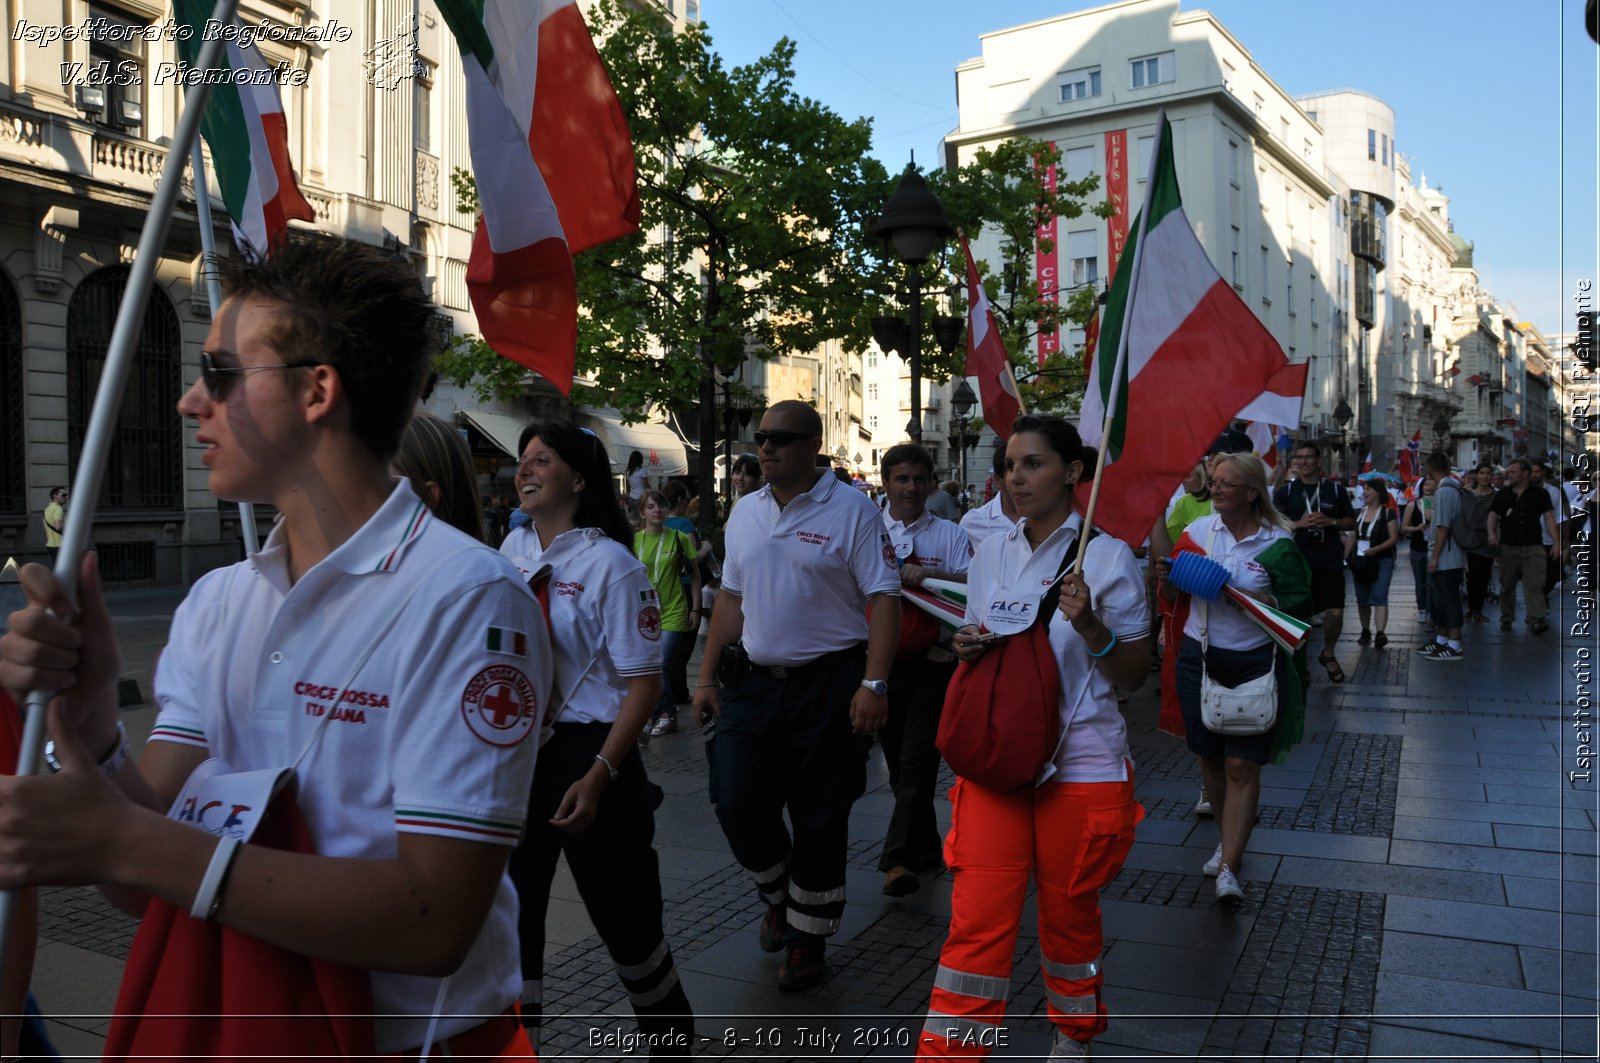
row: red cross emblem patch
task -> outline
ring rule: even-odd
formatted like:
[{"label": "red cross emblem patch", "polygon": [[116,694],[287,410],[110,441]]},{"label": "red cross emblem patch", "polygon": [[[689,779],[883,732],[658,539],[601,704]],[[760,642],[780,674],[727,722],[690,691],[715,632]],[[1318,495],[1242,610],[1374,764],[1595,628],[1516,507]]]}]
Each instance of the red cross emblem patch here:
[{"label": "red cross emblem patch", "polygon": [[489,745],[504,747],[517,745],[529,736],[537,726],[539,714],[536,693],[531,683],[519,669],[508,665],[493,665],[477,673],[468,683],[462,697],[461,710],[464,721],[475,736]]},{"label": "red cross emblem patch", "polygon": [[658,640],[661,632],[661,619],[659,609],[653,604],[642,609],[638,614],[637,623],[639,632],[646,638],[652,641]]}]

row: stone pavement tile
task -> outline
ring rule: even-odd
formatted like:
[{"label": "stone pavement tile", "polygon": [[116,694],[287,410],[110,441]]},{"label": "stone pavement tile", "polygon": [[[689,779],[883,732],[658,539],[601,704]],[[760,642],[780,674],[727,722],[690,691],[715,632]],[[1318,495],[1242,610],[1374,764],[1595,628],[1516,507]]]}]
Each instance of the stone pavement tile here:
[{"label": "stone pavement tile", "polygon": [[1390,846],[1390,860],[1392,864],[1495,874],[1513,874],[1532,877],[1555,878],[1561,876],[1560,858],[1557,854],[1516,849],[1509,849],[1408,840],[1396,840]]},{"label": "stone pavement tile", "polygon": [[1420,748],[1505,754],[1509,753],[1554,759],[1559,751],[1555,737],[1542,733],[1523,736],[1498,734],[1481,738],[1466,733],[1458,726],[1436,734],[1406,734],[1406,743]]},{"label": "stone pavement tile", "polygon": [[1325,724],[1317,724],[1327,730],[1345,733],[1358,733],[1404,735],[1408,733],[1404,720],[1385,713],[1366,711],[1335,711]]},{"label": "stone pavement tile", "polygon": [[1397,816],[1392,835],[1394,839],[1416,840],[1475,845],[1491,845],[1495,843],[1494,824],[1478,821],[1431,818],[1412,816]]},{"label": "stone pavement tile", "polygon": [[42,994],[39,1003],[43,1013],[50,1016],[51,1037],[63,1052],[75,1052],[87,1048],[97,1058],[109,1027],[123,970],[123,960],[86,949],[51,941],[41,941],[36,951],[32,984]]},{"label": "stone pavement tile", "polygon": [[1497,875],[1416,867],[1294,857],[1285,857],[1280,865],[1274,884],[1329,887],[1339,889],[1419,898],[1460,899],[1492,904],[1502,902],[1504,894]]},{"label": "stone pavement tile", "polygon": [[1314,769],[1298,770],[1285,766],[1279,767],[1269,764],[1262,767],[1261,777],[1263,786],[1302,791],[1313,785],[1316,773]]},{"label": "stone pavement tile", "polygon": [[1117,941],[1107,954],[1104,965],[1108,984],[1115,979],[1116,984],[1172,996],[1221,1000],[1237,956],[1230,952],[1215,952],[1134,941]]},{"label": "stone pavement tile", "polygon": [[1244,912],[1231,915],[1213,906],[1194,909],[1158,907],[1117,900],[1102,900],[1102,928],[1107,939],[1118,941],[1138,941],[1212,952],[1216,954],[1233,954],[1242,949],[1254,923],[1254,916]]},{"label": "stone pavement tile", "polygon": [[552,897],[548,902],[545,924],[546,952],[547,960],[556,952],[588,939],[596,933],[582,900],[556,898]]},{"label": "stone pavement tile", "polygon": [[1498,1041],[1477,1039],[1431,1029],[1418,1029],[1394,1024],[1386,1019],[1373,1022],[1368,1063],[1400,1063],[1422,1059],[1453,1060],[1529,1059],[1538,1058],[1536,1046],[1528,1044],[1510,1044]]},{"label": "stone pavement tile", "polygon": [[1262,808],[1273,807],[1293,810],[1301,807],[1307,796],[1307,790],[1303,788],[1293,789],[1269,786],[1263,782],[1259,792],[1259,803]]},{"label": "stone pavement tile", "polygon": [[1563,998],[1552,994],[1479,985],[1448,979],[1380,973],[1374,1017],[1395,1025],[1541,1047],[1560,1047]]},{"label": "stone pavement tile", "polygon": [[1485,784],[1479,781],[1445,780],[1434,778],[1416,777],[1409,769],[1402,769],[1403,775],[1398,785],[1397,793],[1398,797],[1431,799],[1444,798],[1453,800],[1482,802],[1487,800]]},{"label": "stone pavement tile", "polygon": [[1147,817],[1136,828],[1136,844],[1147,843],[1166,845],[1182,845],[1195,833],[1201,820],[1195,817],[1184,820],[1161,820]]},{"label": "stone pavement tile", "polygon": [[[1520,753],[1497,750],[1479,750],[1476,757],[1482,766],[1492,768],[1506,768],[1514,770],[1528,770],[1549,772],[1553,769],[1558,775],[1563,761],[1557,752]],[[1553,740],[1565,740],[1564,732],[1559,738]]]},{"label": "stone pavement tile", "polygon": [[1517,950],[1525,987],[1531,990],[1594,1001],[1600,1000],[1600,975],[1593,955],[1527,946],[1517,946]]},{"label": "stone pavement tile", "polygon": [[1489,801],[1523,804],[1555,804],[1559,802],[1570,808],[1584,809],[1594,806],[1595,798],[1593,793],[1569,790],[1564,784],[1564,777],[1553,772],[1546,775],[1548,782],[1545,786],[1525,786],[1490,783],[1486,787]]},{"label": "stone pavement tile", "polygon": [[[1214,839],[1207,844],[1205,838],[1216,839],[1215,831],[1207,832],[1196,832],[1202,841],[1198,844],[1183,846],[1151,845],[1136,842],[1124,865],[1124,876],[1131,871],[1166,873],[1194,877],[1194,884],[1204,896],[1203,903],[1209,905],[1211,898],[1211,879],[1203,876],[1201,869],[1213,853],[1216,843]],[[1257,852],[1253,840],[1247,855],[1249,873],[1252,880],[1270,881],[1276,871],[1277,859],[1270,855]]]},{"label": "stone pavement tile", "polygon": [[1405,779],[1432,780],[1444,783],[1495,783],[1521,785],[1544,785],[1550,781],[1549,770],[1517,769],[1502,767],[1490,768],[1475,764],[1439,763],[1430,756],[1423,760],[1410,762],[1402,761]]},{"label": "stone pavement tile", "polygon": [[1095,1057],[1100,1058],[1137,1058],[1145,1052],[1157,1056],[1177,1055],[1192,1058],[1199,1053],[1216,1008],[1215,1000],[1156,992],[1132,985],[1113,985],[1108,967],[1106,985],[1101,996],[1112,1014],[1107,1032],[1094,1042]]},{"label": "stone pavement tile", "polygon": [[1562,818],[1559,810],[1552,806],[1496,803],[1481,801],[1454,801],[1441,798],[1401,797],[1396,800],[1395,814],[1432,818],[1472,820],[1486,822],[1516,823],[1537,826],[1557,826]]},{"label": "stone pavement tile", "polygon": [[657,847],[661,876],[696,881],[709,877],[733,865],[734,861],[724,844],[715,848],[699,848],[677,843]]},{"label": "stone pavement tile", "polygon": [[1253,858],[1258,854],[1274,854],[1284,856],[1312,856],[1321,858],[1384,863],[1388,856],[1389,842],[1387,838],[1344,834],[1330,835],[1317,832],[1276,829],[1262,826],[1252,831],[1247,851],[1252,858],[1251,869],[1253,878],[1269,879],[1273,876],[1260,873]]},{"label": "stone pavement tile", "polygon": [[1492,824],[1494,844],[1501,848],[1530,850],[1542,852],[1560,852],[1580,856],[1593,856],[1597,849],[1597,834],[1591,829],[1577,830],[1509,824]]},{"label": "stone pavement tile", "polygon": [[1512,945],[1395,931],[1384,933],[1380,969],[1383,973],[1431,976],[1447,971],[1453,979],[1470,983],[1519,989],[1543,989],[1526,984],[1518,948]]},{"label": "stone pavement tile", "polygon": [[1594,889],[1586,885],[1543,878],[1530,878],[1508,875],[1503,877],[1508,904],[1515,907],[1538,909],[1554,912],[1591,916],[1597,914],[1597,901]]},{"label": "stone pavement tile", "polygon": [[1493,904],[1402,896],[1389,896],[1386,905],[1384,928],[1386,932],[1397,931],[1548,948],[1559,948],[1563,938],[1563,918],[1555,912]]}]

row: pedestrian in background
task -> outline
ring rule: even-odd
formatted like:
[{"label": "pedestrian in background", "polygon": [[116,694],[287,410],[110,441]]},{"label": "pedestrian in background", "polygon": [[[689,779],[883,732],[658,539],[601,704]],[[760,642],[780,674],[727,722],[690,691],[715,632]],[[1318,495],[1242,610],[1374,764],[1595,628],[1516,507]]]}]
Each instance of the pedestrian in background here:
[{"label": "pedestrian in background", "polygon": [[1543,459],[1536,459],[1531,462],[1531,483],[1543,490],[1551,499],[1555,528],[1553,535],[1548,529],[1541,527],[1541,541],[1547,551],[1543,590],[1547,598],[1561,578],[1563,563],[1559,558],[1560,550],[1553,553],[1548,549],[1558,543],[1566,544],[1569,517],[1564,494],[1551,477],[1549,463]]},{"label": "pedestrian in background", "polygon": [[994,495],[981,506],[966,513],[959,521],[960,528],[966,532],[974,550],[986,539],[994,535],[1008,533],[1017,520],[1017,511],[1005,486],[1005,447],[1003,443],[997,445],[993,454],[991,479],[995,489]]},{"label": "pedestrian in background", "polygon": [[990,602],[1025,594],[1037,603],[1074,547],[1083,551],[1083,570],[1063,576],[1057,616],[1044,617],[1050,651],[1059,670],[1061,738],[1041,784],[1004,794],[959,776],[951,793],[952,823],[944,851],[954,876],[951,916],[917,1053],[917,1059],[985,1058],[1005,1017],[1014,947],[1030,876],[1035,882],[1047,1016],[1055,1031],[1050,1059],[1086,1058],[1091,1040],[1106,1031],[1108,1014],[1101,998],[1103,936],[1098,894],[1121,869],[1140,817],[1123,718],[1117,708],[1117,690],[1136,691],[1148,676],[1150,619],[1142,580],[1128,545],[1102,534],[1083,542],[1083,522],[1073,510],[1084,448],[1075,428],[1061,418],[1025,415],[1016,419],[1006,449],[1007,484],[1021,518],[1011,530],[982,542],[970,570],[967,623],[954,637],[953,648],[962,661],[977,661],[991,646],[978,636]]},{"label": "pedestrian in background", "polygon": [[[882,891],[889,896],[906,896],[920,888],[920,873],[943,870],[942,841],[935,818],[934,802],[940,758],[935,742],[948,685],[957,664],[946,631],[934,617],[907,602],[902,604],[895,662],[889,676],[887,723],[878,736],[887,764],[894,804],[878,867],[885,875]],[[926,501],[935,482],[932,458],[922,446],[901,443],[883,455],[881,473],[890,501],[883,517],[898,562],[901,585],[915,589],[931,578],[964,583],[973,551],[966,534],[958,525],[927,512]]]},{"label": "pedestrian in background", "polygon": [[1396,561],[1400,532],[1399,522],[1392,510],[1392,503],[1387,489],[1380,479],[1363,481],[1363,508],[1357,519],[1356,532],[1347,541],[1346,556],[1350,564],[1357,602],[1360,628],[1356,643],[1382,649],[1387,645],[1388,594]]},{"label": "pedestrian in background", "polygon": [[644,1034],[652,1037],[651,1059],[687,1058],[694,1038],[692,1012],[665,937],[658,856],[652,844],[660,790],[651,784],[636,746],[661,692],[661,613],[644,565],[632,555],[633,532],[618,502],[604,446],[593,433],[564,421],[550,421],[522,432],[517,480],[531,523],[509,536],[499,549],[530,579],[549,609],[554,675],[544,739],[530,795],[526,827],[510,863],[520,902],[518,925],[523,979],[523,1023],[535,1030],[542,1022],[545,919],[557,858],[564,855],[592,923],[604,943]]},{"label": "pedestrian in background", "polygon": [[1416,488],[1416,496],[1407,504],[1402,517],[1401,530],[1408,542],[1418,620],[1431,627],[1428,598],[1428,576],[1427,565],[1429,549],[1430,517],[1435,481],[1425,477]]},{"label": "pedestrian in background", "polygon": [[42,517],[46,549],[51,569],[55,567],[64,529],[65,510],[69,497],[69,490],[64,487],[58,487],[51,490],[48,503]]},{"label": "pedestrian in background", "polygon": [[1320,448],[1312,442],[1301,442],[1294,448],[1292,462],[1295,479],[1275,489],[1271,501],[1275,509],[1293,523],[1295,544],[1302,550],[1311,572],[1313,611],[1322,613],[1323,644],[1318,659],[1332,683],[1342,683],[1346,677],[1334,653],[1342,628],[1345,601],[1344,548],[1342,534],[1355,528],[1355,517],[1347,487],[1325,476],[1320,463]]},{"label": "pedestrian in background", "polygon": [[651,736],[657,737],[677,732],[678,702],[672,679],[674,672],[685,667],[692,652],[700,620],[700,596],[701,584],[696,544],[690,535],[666,525],[671,506],[661,491],[646,490],[642,507],[643,527],[633,536],[633,552],[645,566],[649,581],[656,590],[660,615],[662,671],[661,693],[654,720],[649,724]]},{"label": "pedestrian in background", "polygon": [[1445,662],[1460,661],[1463,657],[1462,638],[1463,616],[1462,585],[1466,562],[1465,550],[1452,529],[1471,500],[1457,477],[1453,475],[1448,456],[1436,450],[1425,459],[1425,470],[1434,483],[1432,529],[1428,563],[1429,581],[1428,597],[1435,633],[1435,640],[1420,647],[1417,652],[1427,660]]},{"label": "pedestrian in background", "polygon": [[1496,559],[1500,550],[1489,542],[1487,534],[1487,517],[1495,491],[1491,485],[1492,467],[1485,463],[1479,465],[1470,478],[1468,502],[1474,515],[1469,524],[1476,530],[1462,546],[1466,555],[1465,585],[1466,601],[1465,621],[1484,622],[1488,619],[1484,612]]},{"label": "pedestrian in background", "polygon": [[438,417],[425,411],[417,411],[402,436],[393,466],[396,473],[407,478],[412,488],[436,516],[480,542],[486,540],[476,474],[466,442],[454,428]]},{"label": "pedestrian in background", "polygon": [[[1512,626],[1516,612],[1516,589],[1520,582],[1530,632],[1542,635],[1548,628],[1548,601],[1544,589],[1546,557],[1559,560],[1561,554],[1551,499],[1545,491],[1532,483],[1531,464],[1526,458],[1514,458],[1506,467],[1506,485],[1495,494],[1488,518],[1489,543],[1500,546],[1501,585],[1500,590],[1500,627],[1507,630]],[[1547,536],[1553,545],[1544,546]]]},{"label": "pedestrian in background", "polygon": [[825,940],[837,931],[844,911],[850,808],[866,787],[866,754],[887,716],[887,690],[900,612],[898,564],[880,513],[862,493],[832,477],[826,462],[817,467],[823,424],[814,407],[787,399],[767,409],[755,434],[767,485],[738,504],[726,527],[722,590],[715,605],[694,700],[697,724],[715,723],[714,764],[717,816],[736,859],[751,875],[768,908],[758,935],[764,951],[786,953],[778,973],[779,989],[796,990],[820,983],[826,975]]}]

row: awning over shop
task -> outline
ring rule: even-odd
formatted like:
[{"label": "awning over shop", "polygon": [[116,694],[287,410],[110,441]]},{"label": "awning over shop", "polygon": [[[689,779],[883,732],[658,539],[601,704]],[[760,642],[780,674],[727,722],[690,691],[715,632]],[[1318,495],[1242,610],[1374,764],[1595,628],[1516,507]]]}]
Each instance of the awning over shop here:
[{"label": "awning over shop", "polygon": [[688,474],[687,452],[683,442],[667,425],[659,423],[644,423],[624,425],[618,415],[611,411],[578,409],[577,423],[594,431],[604,444],[610,457],[613,474],[625,475],[630,454],[637,449],[644,458],[644,467],[648,477],[679,476]]},{"label": "awning over shop", "polygon": [[483,435],[514,460],[521,458],[517,446],[521,433],[529,422],[521,418],[477,411],[461,411],[466,419]]}]

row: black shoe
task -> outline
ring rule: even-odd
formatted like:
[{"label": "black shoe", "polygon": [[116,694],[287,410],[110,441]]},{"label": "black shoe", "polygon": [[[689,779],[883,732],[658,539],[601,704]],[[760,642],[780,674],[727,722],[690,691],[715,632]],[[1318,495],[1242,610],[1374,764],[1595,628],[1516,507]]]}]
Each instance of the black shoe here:
[{"label": "black shoe", "polygon": [[1530,631],[1536,635],[1545,633],[1548,629],[1548,624],[1543,618],[1530,620]]},{"label": "black shoe", "polygon": [[917,874],[908,868],[901,866],[894,866],[887,873],[881,890],[885,895],[893,897],[904,897],[916,892],[919,888],[920,884]]},{"label": "black shoe", "polygon": [[1357,644],[1362,645],[1367,645],[1371,640],[1371,633],[1367,628],[1362,628],[1356,640]]},{"label": "black shoe", "polygon": [[780,966],[778,976],[778,986],[781,990],[790,991],[805,989],[819,984],[824,980],[826,973],[825,953],[824,946],[819,942],[814,944],[795,944],[788,947],[786,958]]},{"label": "black shoe", "polygon": [[775,953],[782,949],[786,928],[785,909],[780,905],[770,906],[761,923],[759,937],[760,947],[764,952]]}]

